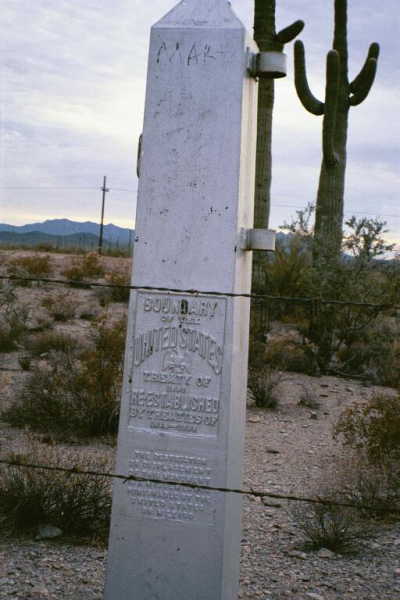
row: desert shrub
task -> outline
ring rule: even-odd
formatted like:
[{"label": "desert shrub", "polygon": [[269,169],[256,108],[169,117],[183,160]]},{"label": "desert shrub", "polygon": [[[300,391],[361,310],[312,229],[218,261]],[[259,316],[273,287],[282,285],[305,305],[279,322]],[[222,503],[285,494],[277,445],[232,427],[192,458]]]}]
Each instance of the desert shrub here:
[{"label": "desert shrub", "polygon": [[53,331],[49,331],[27,337],[24,343],[25,348],[30,352],[31,356],[38,357],[53,351],[64,353],[70,353],[75,351],[79,345],[77,340],[70,335],[61,332]]},{"label": "desert shrub", "polygon": [[79,313],[79,318],[83,320],[90,321],[94,321],[99,318],[100,310],[97,305],[91,304],[92,305],[87,305],[83,307]]},{"label": "desert shrub", "polygon": [[95,294],[101,306],[104,307],[113,302],[122,302],[127,303],[129,300],[130,291],[129,287],[130,283],[129,273],[124,271],[113,271],[105,274],[107,282],[110,284],[110,287],[96,287]]},{"label": "desert shrub", "polygon": [[371,463],[380,463],[386,460],[400,460],[400,395],[376,394],[366,403],[361,405],[355,404],[345,410],[341,415],[335,427],[334,436],[341,436],[345,445],[355,449],[365,451],[367,456]]},{"label": "desert shrub", "polygon": [[18,361],[20,366],[23,371],[29,371],[31,367],[32,361],[30,356],[25,354],[23,354],[18,357]]},{"label": "desert shrub", "polygon": [[303,535],[305,548],[311,550],[326,548],[336,553],[344,554],[355,550],[359,541],[365,534],[365,528],[361,523],[357,510],[350,507],[337,505],[341,503],[346,503],[343,497],[334,492],[333,495],[324,495],[319,498],[324,502],[297,506],[291,510],[292,518]]},{"label": "desert shrub", "polygon": [[278,371],[266,367],[262,370],[250,370],[249,377],[249,386],[254,396],[256,406],[259,407],[271,409],[276,409],[279,403],[279,396],[276,389],[282,378],[282,374]]},{"label": "desert shrub", "polygon": [[[347,473],[343,487],[349,499],[361,507],[366,507],[373,510],[380,516],[385,516],[390,510],[399,506],[400,492],[400,395],[375,394],[369,401],[361,405],[356,404],[346,409],[340,416],[334,430],[334,436],[342,441],[352,454],[347,460]],[[366,514],[372,514],[370,509]]]},{"label": "desert shrub", "polygon": [[18,348],[19,344],[28,330],[29,310],[27,306],[18,303],[14,288],[10,285],[5,285],[0,288],[0,352],[10,352]]},{"label": "desert shrub", "polygon": [[320,407],[320,403],[318,399],[317,395],[313,389],[309,386],[302,383],[300,383],[301,389],[298,402],[299,406],[303,406],[310,409],[317,409]]},{"label": "desert shrub", "polygon": [[265,360],[267,364],[273,368],[277,369],[310,374],[315,374],[316,368],[314,357],[307,346],[294,342],[291,340],[282,339],[268,342],[265,351]]},{"label": "desert shrub", "polygon": [[[301,297],[308,296],[310,292],[312,272],[311,261],[311,255],[308,247],[304,240],[301,236],[294,235],[290,240],[288,246],[284,246],[278,242],[273,256],[268,259],[265,269],[265,289],[269,295],[284,297]],[[290,315],[291,319],[303,318],[304,309],[302,305],[291,302],[280,301],[272,303],[270,308],[272,318],[279,319],[286,315]]]},{"label": "desert shrub", "polygon": [[74,318],[78,306],[78,302],[74,296],[71,293],[59,292],[54,295],[50,294],[43,298],[41,305],[45,308],[55,321],[64,322]]},{"label": "desert shrub", "polygon": [[346,465],[342,467],[342,486],[347,500],[358,507],[359,513],[364,519],[379,518],[387,518],[400,509],[400,466],[397,461],[382,461],[373,464],[363,453],[358,451],[346,457]]},{"label": "desert shrub", "polygon": [[112,301],[117,302],[129,302],[130,289],[124,286],[130,286],[130,277],[128,272],[116,271],[112,272],[107,274],[106,277],[107,281],[113,286],[122,286],[120,287],[112,287],[108,289],[110,289]]},{"label": "desert shrub", "polygon": [[37,244],[36,248],[38,251],[45,252],[53,252],[55,251],[55,247],[53,244],[45,242],[41,242],[43,243]]},{"label": "desert shrub", "polygon": [[63,271],[63,274],[67,279],[78,282],[85,280],[97,279],[103,277],[105,273],[105,270],[98,255],[94,251],[81,257],[75,257],[72,262],[71,266]]},{"label": "desert shrub", "polygon": [[34,430],[46,432],[50,431],[62,436],[89,436],[114,434],[117,429],[119,410],[119,400],[122,378],[122,365],[125,336],[125,319],[111,324],[102,319],[94,324],[89,345],[78,352],[74,352],[68,339],[65,346],[49,353],[46,363],[38,363],[33,367],[30,375],[15,402],[2,415],[7,422],[18,427],[30,426]]},{"label": "desert shrub", "polygon": [[[42,525],[50,525],[60,528],[64,534],[80,537],[99,536],[105,539],[108,530],[111,501],[110,486],[108,477],[70,474],[42,469],[34,469],[1,465],[0,470],[0,528],[3,532],[35,534]],[[6,459],[23,464],[41,464],[67,468],[75,467],[82,470],[94,470],[103,472],[108,470],[106,461],[91,453],[68,450],[63,448],[45,446],[35,443],[29,450],[19,454],[8,455]]]},{"label": "desert shrub", "polygon": [[[305,210],[297,211],[297,218],[283,228],[289,230],[293,236],[288,247],[278,246],[276,256],[271,258],[266,269],[266,292],[281,296],[304,296],[313,298],[313,302],[301,303],[280,301],[271,303],[272,318],[287,319],[297,323],[304,338],[307,355],[311,357],[318,373],[343,372],[352,376],[365,376],[376,382],[386,384],[397,384],[398,378],[391,374],[398,371],[398,360],[394,352],[395,347],[381,336],[375,336],[376,325],[390,314],[390,310],[351,304],[355,302],[382,305],[397,302],[399,286],[399,269],[395,265],[385,266],[374,259],[392,249],[392,245],[386,243],[383,237],[386,223],[375,219],[357,219],[353,217],[347,221],[343,244],[344,253],[341,260],[333,260],[328,256],[322,262],[322,251],[317,264],[312,267],[310,259],[313,243],[313,233],[309,222],[314,210],[313,205],[308,205]],[[376,364],[375,355],[380,358],[380,364]],[[368,335],[372,343],[365,343]]]},{"label": "desert shrub", "polygon": [[400,331],[399,324],[395,319],[382,315],[375,319],[371,326],[361,330],[358,334],[346,339],[345,343],[337,353],[338,358],[341,364],[340,368],[342,372],[368,379],[377,384],[396,387],[400,384],[400,346],[399,339]]},{"label": "desert shrub", "polygon": [[53,271],[53,265],[50,256],[36,254],[32,256],[17,257],[9,261],[7,270],[7,274],[12,277],[21,277],[21,281],[17,279],[17,284],[23,286],[30,286],[30,281],[23,281],[23,278],[32,278],[39,277],[37,278],[49,277]]}]

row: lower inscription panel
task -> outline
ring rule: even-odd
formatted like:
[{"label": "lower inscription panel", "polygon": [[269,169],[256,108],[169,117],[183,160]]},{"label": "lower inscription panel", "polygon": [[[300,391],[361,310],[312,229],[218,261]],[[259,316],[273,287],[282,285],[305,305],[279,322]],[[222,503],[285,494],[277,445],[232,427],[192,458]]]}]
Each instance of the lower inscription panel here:
[{"label": "lower inscription panel", "polygon": [[[135,515],[154,519],[174,521],[191,522],[209,525],[213,525],[215,521],[215,511],[214,506],[215,492],[182,486],[154,483],[150,481],[140,482],[131,481],[127,483],[129,496]],[[213,475],[213,467],[210,460],[206,458],[184,454],[137,449],[129,463],[129,475],[158,480],[172,481],[202,485],[210,485]]]}]

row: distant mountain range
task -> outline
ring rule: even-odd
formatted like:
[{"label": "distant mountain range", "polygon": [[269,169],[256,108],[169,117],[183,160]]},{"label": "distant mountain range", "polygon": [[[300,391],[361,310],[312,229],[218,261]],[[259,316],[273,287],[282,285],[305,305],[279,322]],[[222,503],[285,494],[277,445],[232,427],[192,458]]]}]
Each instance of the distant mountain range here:
[{"label": "distant mountain range", "polygon": [[[17,226],[0,223],[0,245],[13,245],[34,246],[44,244],[49,244],[59,248],[68,247],[78,247],[88,249],[97,248],[100,228],[99,224],[92,221],[78,222],[67,219],[55,219],[42,222]],[[134,237],[134,230],[120,227],[110,223],[104,226],[103,240],[106,247],[123,247],[132,244]],[[285,248],[289,245],[292,235],[277,231],[277,239]]]},{"label": "distant mountain range", "polygon": [[[29,245],[50,244],[59,247],[69,247],[78,246],[84,248],[89,248],[96,247],[98,243],[100,228],[99,224],[90,221],[84,222],[77,222],[66,219],[55,219],[37,223],[28,224],[20,226],[15,226],[7,224],[0,224],[0,244],[19,245]],[[103,236],[104,244],[109,247],[121,246],[119,247],[127,246],[132,242],[134,231],[111,224],[104,225]]]}]

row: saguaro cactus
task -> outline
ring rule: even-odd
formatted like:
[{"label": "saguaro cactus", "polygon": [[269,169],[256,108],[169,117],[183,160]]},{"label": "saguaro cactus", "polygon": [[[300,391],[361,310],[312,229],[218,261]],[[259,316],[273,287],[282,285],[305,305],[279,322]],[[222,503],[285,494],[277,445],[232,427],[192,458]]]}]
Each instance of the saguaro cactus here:
[{"label": "saguaro cactus", "polygon": [[294,48],[295,62],[295,82],[297,93],[304,107],[314,115],[323,115],[323,155],[317,196],[314,247],[314,263],[320,266],[339,257],[342,239],[344,186],[345,182],[347,133],[348,129],[348,114],[351,107],[360,104],[368,95],[373,84],[376,72],[379,52],[379,45],[375,43],[371,44],[364,65],[356,78],[350,83],[348,75],[347,16],[347,0],[335,0],[335,19],[333,49],[327,55],[325,103],[314,97],[307,82],[304,46],[301,41],[297,41]]},{"label": "saguaro cactus", "polygon": [[[271,169],[271,148],[272,118],[274,103],[274,78],[278,75],[271,72],[271,78],[261,78],[259,82],[258,103],[257,147],[256,170],[254,227],[268,227],[270,208]],[[298,20],[291,25],[276,33],[276,0],[255,0],[254,21],[254,38],[258,45],[261,52],[282,52],[285,44],[293,40],[302,30],[305,22]]]},{"label": "saguaro cactus", "polygon": [[[258,112],[256,162],[254,209],[254,228],[267,228],[269,223],[270,205],[270,196],[272,173],[272,157],[271,153],[272,137],[272,120],[274,104],[274,79],[282,75],[271,71],[270,78],[264,77],[260,78],[258,92]],[[282,52],[285,44],[293,40],[302,30],[305,22],[298,20],[277,33],[276,28],[276,0],[255,0],[254,9],[254,38],[261,52]],[[253,258],[252,281],[252,292],[262,291],[264,283],[264,274],[265,256],[261,253],[254,253]],[[258,330],[264,331],[263,323],[265,319],[259,313],[256,306],[252,305],[250,330],[252,342],[256,338]],[[253,362],[254,350],[251,344],[250,351],[250,362]]]}]

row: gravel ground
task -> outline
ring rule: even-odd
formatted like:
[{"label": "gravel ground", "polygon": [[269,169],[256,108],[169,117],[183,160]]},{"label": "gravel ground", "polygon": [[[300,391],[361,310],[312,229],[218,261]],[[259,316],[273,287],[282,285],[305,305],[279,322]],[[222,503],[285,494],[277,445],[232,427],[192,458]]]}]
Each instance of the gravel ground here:
[{"label": "gravel ground", "polygon": [[[343,556],[324,549],[314,552],[305,552],[302,546],[302,537],[289,505],[284,500],[245,498],[243,509],[243,524],[240,598],[244,600],[335,600],[400,600],[400,524],[380,522],[375,529],[373,535],[360,541],[357,553]],[[343,449],[332,441],[332,425],[342,410],[352,401],[368,397],[375,389],[331,377],[317,378],[287,374],[279,385],[280,404],[276,411],[264,411],[251,406],[248,410],[245,463],[245,486],[281,494],[316,495],[331,466],[340,462]],[[39,600],[101,600],[106,552],[103,548],[71,545],[58,538],[54,540],[4,540],[0,542],[0,599]],[[320,403],[319,409],[298,406],[299,397],[306,386]],[[3,429],[3,440],[12,437],[12,430]]]},{"label": "gravel ground", "polygon": [[[371,536],[360,541],[357,553],[344,556],[322,549],[316,552],[304,552],[298,518],[293,516],[293,503],[270,498],[258,499],[246,497],[243,504],[243,524],[240,598],[244,600],[400,600],[400,523],[379,522]],[[247,418],[244,484],[246,488],[262,489],[278,494],[286,493],[314,497],[335,479],[335,471],[348,458],[332,438],[332,427],[341,411],[352,402],[368,398],[375,388],[366,387],[357,382],[328,377],[314,378],[296,374],[284,374],[276,392],[280,402],[276,411],[264,411],[250,406]],[[73,545],[61,537],[54,540],[0,540],[0,600],[101,600],[106,556],[104,548]],[[18,353],[0,354],[0,408],[5,407],[26,375],[19,368]],[[0,423],[0,452],[19,448],[25,434]],[[56,327],[79,336],[86,335],[88,324],[79,318]],[[90,310],[99,309],[95,294],[84,290],[73,290],[79,296],[80,306],[88,304]],[[28,288],[27,301],[38,305],[43,294],[49,293],[49,288]],[[298,401],[307,389],[308,397],[318,401],[319,408],[300,406]],[[55,254],[56,276],[72,258]],[[123,259],[108,259],[109,269],[124,265]],[[127,309],[122,305],[113,305],[113,310],[122,313]],[[17,294],[24,300],[26,292],[23,287]],[[1,252],[0,260],[9,256]],[[113,451],[102,449],[109,454]]]}]

